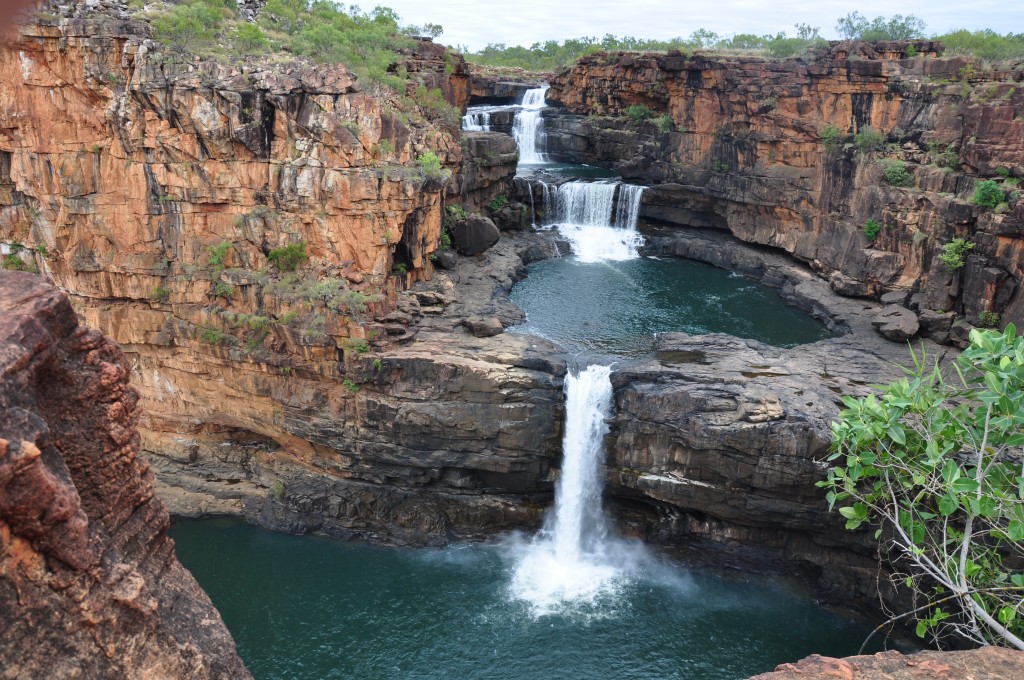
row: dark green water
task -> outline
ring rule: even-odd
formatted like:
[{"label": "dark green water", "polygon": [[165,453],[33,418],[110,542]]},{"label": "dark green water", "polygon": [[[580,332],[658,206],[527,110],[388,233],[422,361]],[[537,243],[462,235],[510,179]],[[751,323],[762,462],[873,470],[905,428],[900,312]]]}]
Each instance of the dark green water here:
[{"label": "dark green water", "polygon": [[510,298],[527,313],[527,321],[516,330],[546,337],[571,350],[596,350],[609,353],[631,355],[650,351],[653,332],[677,331],[695,334],[721,332],[786,348],[830,337],[824,326],[803,312],[785,303],[775,290],[710,265],[686,260],[643,258],[621,261],[583,263],[571,257],[540,261],[529,266],[527,278],[514,286]]},{"label": "dark green water", "polygon": [[257,679],[384,678],[519,679],[585,678],[677,678],[690,680],[743,678],[814,653],[839,656],[855,653],[868,628],[827,612],[769,580],[736,581],[684,571],[649,556],[600,599],[557,613],[537,617],[510,593],[511,574],[524,545],[511,543],[501,546],[460,545],[441,550],[382,549],[365,545],[270,533],[231,519],[178,521],[171,531],[180,558],[210,595],[236,640],[242,657]]}]

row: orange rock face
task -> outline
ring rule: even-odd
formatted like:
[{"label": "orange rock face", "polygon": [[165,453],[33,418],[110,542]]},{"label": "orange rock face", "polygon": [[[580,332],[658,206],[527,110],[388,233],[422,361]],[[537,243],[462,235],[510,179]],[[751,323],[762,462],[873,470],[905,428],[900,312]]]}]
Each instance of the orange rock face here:
[{"label": "orange rock face", "polygon": [[[958,312],[959,317],[976,324],[982,311],[1001,313],[1004,320],[1024,320],[1024,293],[1020,292],[1024,201],[1018,200],[1016,178],[1024,177],[1024,72],[1019,67],[987,70],[971,59],[937,57],[940,45],[919,41],[914,58],[905,58],[907,43],[884,43],[876,47],[840,43],[811,60],[772,61],[759,58],[616,53],[591,55],[553,79],[547,102],[561,105],[571,116],[553,115],[549,129],[549,151],[561,136],[591,139],[591,146],[578,160],[617,165],[630,179],[657,184],[644,197],[646,215],[685,225],[726,229],[746,242],[782,248],[832,279],[834,289],[844,294],[875,296],[894,289],[924,293],[923,308]],[[994,211],[969,203],[977,179],[995,179],[1004,191],[1007,204]],[[965,268],[953,275],[936,257],[953,237],[975,243]],[[633,105],[644,105],[664,120],[629,124],[621,115]],[[903,163],[909,178],[901,184],[886,180],[885,168],[890,163]],[[866,149],[853,137],[870,126],[882,134],[877,143]],[[869,242],[862,229],[869,218],[884,226],[879,237]],[[837,143],[826,145],[822,135],[834,128]]]}]

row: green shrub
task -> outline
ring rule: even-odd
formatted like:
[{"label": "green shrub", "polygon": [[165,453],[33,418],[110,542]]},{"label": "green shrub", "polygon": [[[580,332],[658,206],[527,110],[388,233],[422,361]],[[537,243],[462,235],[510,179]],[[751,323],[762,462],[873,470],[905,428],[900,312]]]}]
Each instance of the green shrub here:
[{"label": "green shrub", "polygon": [[203,343],[213,345],[221,345],[231,336],[216,329],[206,327],[201,330],[199,338]]},{"label": "green shrub", "polygon": [[893,187],[909,187],[914,185],[913,177],[907,170],[904,162],[892,159],[885,159],[883,162],[883,171],[886,181]]},{"label": "green shrub", "polygon": [[352,380],[346,378],[342,384],[347,390],[353,394],[355,394],[359,392],[361,388],[359,385]]},{"label": "green shrub", "polygon": [[956,271],[962,268],[965,264],[965,258],[967,253],[975,248],[975,244],[966,242],[964,239],[956,238],[944,245],[942,253],[938,256],[941,262],[951,271]]},{"label": "green shrub", "polygon": [[275,479],[271,487],[271,492],[276,499],[281,500],[284,498],[286,489],[284,483],[279,479]]},{"label": "green shrub", "polygon": [[860,152],[865,153],[881,149],[884,144],[884,135],[877,129],[869,125],[861,128],[859,132],[854,135],[854,142]]},{"label": "green shrub", "polygon": [[170,294],[170,290],[166,288],[161,286],[157,286],[151,291],[150,295],[150,299],[155,300],[153,301],[163,302],[169,299]]},{"label": "green shrub", "polygon": [[440,237],[439,246],[439,250],[443,250],[442,251],[451,249],[452,245],[452,241],[451,236],[447,228],[442,228]]},{"label": "green shrub", "polygon": [[979,314],[979,326],[987,328],[996,328],[999,326],[1001,319],[1001,314],[986,309]]},{"label": "green shrub", "polygon": [[234,287],[229,283],[219,280],[213,281],[212,292],[215,298],[216,297],[230,298],[234,292]]},{"label": "green shrub", "polygon": [[864,235],[869,241],[873,241],[877,238],[881,231],[882,225],[874,219],[868,219],[863,228]]},{"label": "green shrub", "polygon": [[407,264],[399,262],[394,264],[393,263],[392,272],[403,276],[407,274]]},{"label": "green shrub", "polygon": [[459,220],[463,220],[467,218],[468,214],[462,205],[454,205],[447,206],[446,210],[451,217]]},{"label": "green shrub", "polygon": [[345,343],[345,349],[349,351],[353,351],[359,354],[364,354],[369,351],[369,344],[366,339],[358,338],[348,338]]},{"label": "green shrub", "polygon": [[489,203],[488,207],[491,212],[494,213],[499,211],[507,205],[508,205],[509,201],[508,197],[504,194],[500,194]]},{"label": "green shrub", "polygon": [[845,134],[839,128],[832,124],[828,124],[821,130],[820,135],[821,140],[826,150],[830,153],[835,151],[842,146],[845,138]]},{"label": "green shrub", "polygon": [[235,49],[244,54],[248,54],[260,52],[267,50],[271,44],[262,30],[258,25],[247,22],[241,22],[236,28],[234,35],[233,44]]},{"label": "green shrub", "polygon": [[153,36],[156,42],[167,45],[172,51],[180,56],[190,55],[213,44],[215,37],[223,22],[226,3],[221,0],[194,0],[192,2],[173,5],[168,11],[153,19]]},{"label": "green shrub", "polygon": [[969,202],[984,208],[993,209],[999,204],[1004,201],[1005,196],[1003,190],[997,182],[993,180],[982,180],[976,183],[975,190]]},{"label": "green shrub", "polygon": [[419,156],[416,161],[418,166],[423,170],[428,177],[440,177],[443,173],[443,168],[439,157],[432,151],[427,151]]},{"label": "green shrub", "polygon": [[4,256],[2,262],[2,269],[10,271],[28,271],[28,265],[15,253],[11,253]]},{"label": "green shrub", "polygon": [[224,266],[224,259],[232,245],[229,241],[224,241],[217,245],[208,248],[208,260],[210,265],[216,270],[221,270]]},{"label": "green shrub", "polygon": [[653,111],[645,105],[639,104],[635,105],[631,105],[624,110],[624,114],[632,120],[637,122],[649,119],[653,116]]},{"label": "green shrub", "polygon": [[665,114],[657,118],[658,129],[662,134],[672,132],[675,128],[674,122],[672,118],[669,114]]},{"label": "green shrub", "polygon": [[280,271],[293,271],[299,266],[308,260],[307,247],[305,242],[298,242],[281,247],[271,249],[267,255],[268,261]]}]

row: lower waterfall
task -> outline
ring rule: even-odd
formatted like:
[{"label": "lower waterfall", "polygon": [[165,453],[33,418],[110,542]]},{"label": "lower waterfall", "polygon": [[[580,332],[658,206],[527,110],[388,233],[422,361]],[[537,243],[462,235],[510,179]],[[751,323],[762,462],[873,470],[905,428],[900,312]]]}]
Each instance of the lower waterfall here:
[{"label": "lower waterfall", "polygon": [[567,607],[596,605],[602,596],[611,595],[624,583],[623,577],[636,567],[641,551],[609,538],[601,500],[603,483],[604,437],[608,430],[605,420],[611,408],[612,392],[609,366],[591,365],[577,375],[567,374],[566,379],[565,430],[563,441],[563,463],[556,489],[555,504],[543,528],[525,549],[514,572],[511,587],[513,597],[527,602],[537,616],[552,613]]}]

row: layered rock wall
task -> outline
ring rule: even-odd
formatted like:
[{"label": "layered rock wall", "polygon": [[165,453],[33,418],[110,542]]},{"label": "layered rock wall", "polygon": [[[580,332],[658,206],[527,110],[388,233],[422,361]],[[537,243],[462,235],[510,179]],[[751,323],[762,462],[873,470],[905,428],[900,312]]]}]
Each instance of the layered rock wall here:
[{"label": "layered rock wall", "polygon": [[206,594],[175,558],[173,542],[167,537],[168,513],[153,491],[153,474],[139,457],[138,396],[128,385],[129,368],[122,351],[97,332],[80,327],[67,297],[34,275],[0,272],[0,604],[4,625],[0,646],[4,677],[175,678],[219,678],[224,680],[250,677],[235,652],[234,642]]},{"label": "layered rock wall", "polygon": [[[656,185],[644,194],[644,215],[682,225],[725,229],[746,242],[783,249],[830,279],[833,288],[842,294],[875,297],[895,289],[922,294],[922,304],[930,310],[954,311],[967,323],[979,324],[983,311],[1001,315],[1003,321],[1024,319],[1024,294],[1019,291],[1024,204],[1016,187],[1024,172],[1024,73],[1019,64],[989,66],[969,58],[942,58],[938,44],[917,42],[914,57],[906,58],[908,43],[839,44],[809,60],[771,61],[759,58],[616,53],[591,55],[553,78],[547,100],[558,107],[545,114],[550,152],[560,158],[617,167],[628,180]],[[999,182],[1007,203],[992,211],[968,202],[979,178]],[[937,258],[952,238],[964,238],[973,245],[964,268],[951,273]],[[901,162],[908,176],[896,183],[886,179],[886,165]],[[654,117],[635,122],[624,116],[627,107],[643,105]],[[866,238],[863,225],[873,218],[883,227],[875,241]],[[870,128],[881,132],[878,140],[852,137]],[[837,137],[827,144],[822,136],[834,127]]]}]

